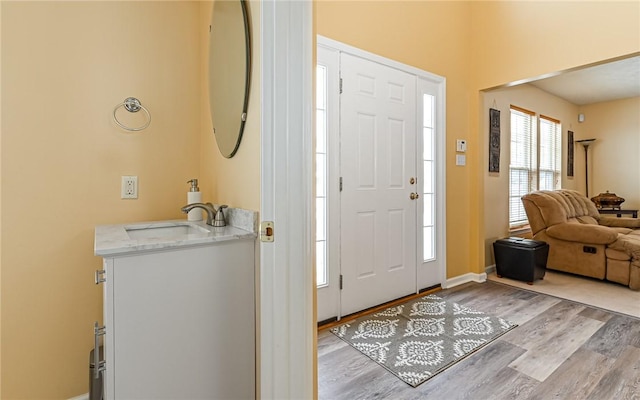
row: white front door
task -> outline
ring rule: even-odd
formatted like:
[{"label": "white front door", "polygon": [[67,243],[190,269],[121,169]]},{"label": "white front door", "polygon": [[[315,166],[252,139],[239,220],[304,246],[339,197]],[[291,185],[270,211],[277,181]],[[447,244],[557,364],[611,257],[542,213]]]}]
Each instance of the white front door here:
[{"label": "white front door", "polygon": [[417,192],[416,135],[417,126],[416,76],[379,63],[345,53],[341,53],[342,93],[340,103],[340,170],[342,180],[340,260],[343,285],[341,295],[341,315],[346,315],[416,292],[417,236],[417,201],[410,197]]}]

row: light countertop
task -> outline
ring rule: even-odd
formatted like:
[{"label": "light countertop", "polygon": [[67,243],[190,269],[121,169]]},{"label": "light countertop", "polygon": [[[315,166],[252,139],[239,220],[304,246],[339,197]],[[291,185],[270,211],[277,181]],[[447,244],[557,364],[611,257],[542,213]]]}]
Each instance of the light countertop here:
[{"label": "light countertop", "polygon": [[[98,256],[109,257],[132,254],[137,252],[158,250],[199,245],[213,244],[217,242],[242,239],[255,239],[257,235],[255,225],[243,226],[244,230],[236,226],[215,227],[207,225],[204,221],[189,221],[184,220],[174,220],[97,226],[95,232],[94,253]],[[134,236],[136,232],[142,233],[138,236]],[[164,232],[156,235],[155,232]]]}]

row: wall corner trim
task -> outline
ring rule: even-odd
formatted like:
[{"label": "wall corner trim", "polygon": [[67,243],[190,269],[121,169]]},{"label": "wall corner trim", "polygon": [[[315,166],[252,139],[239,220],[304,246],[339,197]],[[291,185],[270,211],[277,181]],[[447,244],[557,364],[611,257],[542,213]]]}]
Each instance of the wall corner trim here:
[{"label": "wall corner trim", "polygon": [[453,278],[447,279],[443,286],[443,289],[448,289],[470,282],[484,283],[487,279],[487,274],[485,273],[475,274],[477,273],[467,273]]}]

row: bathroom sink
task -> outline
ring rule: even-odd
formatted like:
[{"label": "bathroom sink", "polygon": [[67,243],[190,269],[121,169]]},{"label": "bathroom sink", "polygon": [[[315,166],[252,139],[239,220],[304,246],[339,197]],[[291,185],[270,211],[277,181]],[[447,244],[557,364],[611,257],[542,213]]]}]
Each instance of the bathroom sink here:
[{"label": "bathroom sink", "polygon": [[184,237],[205,236],[209,235],[210,231],[194,224],[186,223],[160,223],[156,224],[151,224],[126,226],[125,229],[128,235],[132,239],[148,239],[177,238]]}]

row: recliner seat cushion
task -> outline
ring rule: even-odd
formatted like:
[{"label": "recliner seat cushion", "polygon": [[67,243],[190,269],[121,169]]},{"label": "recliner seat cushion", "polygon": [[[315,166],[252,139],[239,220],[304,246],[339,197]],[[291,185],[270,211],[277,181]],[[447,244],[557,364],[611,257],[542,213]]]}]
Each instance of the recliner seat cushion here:
[{"label": "recliner seat cushion", "polygon": [[625,235],[619,235],[618,239],[607,247],[623,252],[629,255],[637,264],[640,268],[640,230],[635,230]]},{"label": "recliner seat cushion", "polygon": [[627,261],[629,261],[631,257],[625,252],[621,251],[608,247],[605,251],[606,257],[609,259]]}]

